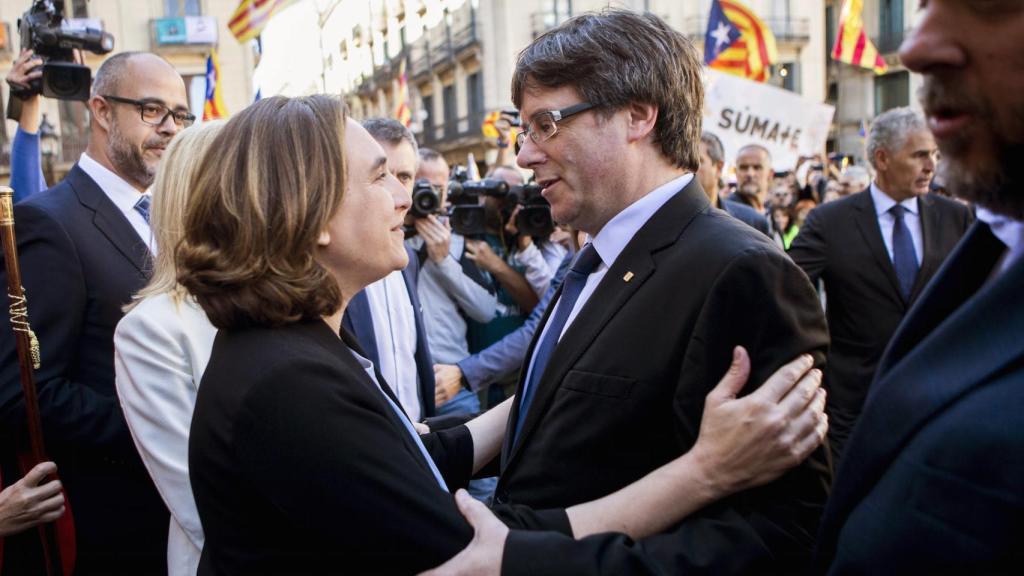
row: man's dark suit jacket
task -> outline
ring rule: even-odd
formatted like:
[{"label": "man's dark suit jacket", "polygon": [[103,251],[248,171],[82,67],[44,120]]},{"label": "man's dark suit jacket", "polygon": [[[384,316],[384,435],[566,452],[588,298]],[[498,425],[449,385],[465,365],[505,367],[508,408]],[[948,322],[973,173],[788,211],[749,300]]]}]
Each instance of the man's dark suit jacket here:
[{"label": "man's dark suit jacket", "polygon": [[770,236],[768,221],[766,217],[751,207],[741,203],[729,200],[720,200],[720,208],[727,212],[731,216],[739,220],[761,232],[767,236]]},{"label": "man's dark suit jacket", "polygon": [[[433,362],[422,317],[421,306],[418,294],[418,277],[421,264],[417,255],[411,248],[406,247],[410,262],[402,272],[413,310],[417,339],[415,354],[416,370],[419,382],[419,391],[423,419],[435,415],[435,404],[434,400],[435,378],[433,368]],[[350,302],[343,317],[343,326],[353,334],[367,354],[367,358],[379,367],[379,358],[371,313],[365,290],[356,294]],[[389,383],[397,387],[399,383]]]},{"label": "man's dark suit jacket", "polygon": [[[711,207],[696,179],[659,209],[626,246],[563,336],[548,363],[515,446],[506,441],[501,454],[501,473],[495,496],[495,512],[506,519],[504,504],[521,504],[540,509],[568,506],[603,496],[634,481],[690,449],[697,438],[705,397],[727,370],[735,345],[744,345],[751,354],[753,371],[747,391],[761,384],[775,370],[801,353],[813,352],[819,364],[824,358],[828,341],[825,320],[815,292],[804,274],[765,235]],[[808,564],[830,477],[822,448],[810,460],[768,485],[731,496],[692,515],[670,531],[631,545],[623,535],[605,535],[579,541],[513,530],[504,551],[504,568],[510,572],[538,574],[713,573],[717,574],[792,573]],[[568,522],[541,527],[570,532]],[[513,408],[508,429],[513,430],[519,408]]]},{"label": "man's dark suit jacket", "polygon": [[894,269],[883,240],[870,190],[864,191],[814,208],[790,248],[789,255],[807,274],[813,283],[823,278],[827,295],[827,316],[832,340],[824,381],[829,394],[830,437],[834,460],[838,462],[843,447],[858,417],[877,364],[891,336],[911,305],[969,226],[972,219],[970,209],[956,202],[936,195],[922,195],[918,200],[923,242],[923,258],[909,302],[903,299]]},{"label": "man's dark suit jacket", "polygon": [[[61,183],[47,191],[33,195],[14,207],[19,258],[31,323],[41,346],[41,368],[34,372],[48,456],[56,462],[73,511],[78,549],[77,574],[149,574],[166,572],[166,550],[169,515],[135,449],[115,391],[113,359],[113,332],[122,315],[121,307],[145,284],[150,265],[148,248],[116,206],[81,168],[75,166]],[[25,413],[16,351],[6,305],[0,307],[0,422],[4,438],[2,453],[4,479],[20,478],[13,463],[13,443],[24,441]],[[5,546],[5,563],[10,573],[35,573],[20,562],[38,561],[37,538],[36,531],[30,531]]]},{"label": "man's dark suit jacket", "polygon": [[851,435],[822,524],[817,557],[817,572],[835,574],[1019,574],[1024,563],[1024,437],[1020,423],[1024,414],[1024,303],[1020,297],[1024,279],[1024,261],[1019,261],[999,277],[989,280],[995,265],[1005,249],[982,221],[975,224],[919,298],[895,334],[880,363],[860,420]]},{"label": "man's dark suit jacket", "polygon": [[[377,371],[378,388],[347,348],[364,353],[344,328],[340,338],[320,319],[280,327],[219,331],[198,394],[190,435],[189,458],[191,483],[206,537],[199,570],[200,575],[297,574],[413,574],[444,562],[469,543],[473,531],[459,513],[450,494],[440,488],[419,448],[381,392],[398,402]],[[469,431],[462,426],[421,437],[451,490],[467,484],[472,469],[473,447]]]}]

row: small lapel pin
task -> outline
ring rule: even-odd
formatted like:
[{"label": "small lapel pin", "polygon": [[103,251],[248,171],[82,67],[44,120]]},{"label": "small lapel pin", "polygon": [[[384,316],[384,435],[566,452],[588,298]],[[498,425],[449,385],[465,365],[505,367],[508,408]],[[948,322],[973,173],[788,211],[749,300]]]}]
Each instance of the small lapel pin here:
[{"label": "small lapel pin", "polygon": [[634,276],[633,272],[629,271],[623,276],[623,280],[627,283],[631,281]]}]

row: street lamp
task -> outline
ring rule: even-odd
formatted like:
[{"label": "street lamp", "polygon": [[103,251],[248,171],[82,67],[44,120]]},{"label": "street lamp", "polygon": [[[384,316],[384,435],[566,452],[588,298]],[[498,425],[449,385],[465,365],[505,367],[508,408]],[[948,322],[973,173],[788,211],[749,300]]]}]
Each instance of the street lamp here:
[{"label": "street lamp", "polygon": [[59,137],[53,124],[48,121],[47,114],[43,112],[41,122],[39,128],[40,142],[40,146],[44,163],[44,172],[48,183],[55,183],[54,170],[54,165],[55,159],[58,153]]}]

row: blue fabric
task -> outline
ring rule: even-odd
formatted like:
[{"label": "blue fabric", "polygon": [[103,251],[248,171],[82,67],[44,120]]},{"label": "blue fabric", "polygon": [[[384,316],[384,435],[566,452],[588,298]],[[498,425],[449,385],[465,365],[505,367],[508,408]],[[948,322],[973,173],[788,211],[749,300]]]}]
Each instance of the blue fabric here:
[{"label": "blue fabric", "polygon": [[453,397],[447,402],[437,408],[437,416],[444,416],[466,414],[478,414],[482,411],[479,399],[476,394],[466,389],[462,389]]},{"label": "blue fabric", "polygon": [[548,306],[557,292],[572,263],[573,254],[569,253],[564,257],[549,287],[522,327],[514,331],[482,351],[458,362],[457,364],[470,387],[474,391],[479,391],[496,381],[520,368],[528,350],[536,329],[543,317]]},{"label": "blue fabric", "polygon": [[710,65],[724,51],[743,36],[738,28],[729,20],[718,0],[713,0],[711,4],[705,38],[704,65]]},{"label": "blue fabric", "polygon": [[150,214],[151,198],[147,195],[142,195],[133,207],[138,212],[142,215],[146,222],[150,224]]},{"label": "blue fabric", "polygon": [[905,301],[909,301],[919,268],[919,263],[917,259],[912,238],[904,219],[905,209],[902,205],[897,204],[890,209],[895,218],[892,236],[893,256],[893,264],[902,295]]},{"label": "blue fabric", "polygon": [[523,424],[547,363],[556,347],[562,332],[576,302],[585,287],[588,276],[601,264],[601,258],[592,244],[587,244],[582,250],[565,278],[557,310],[552,318],[543,339],[536,348],[531,372],[521,400],[515,432],[516,438]]},{"label": "blue fabric", "polygon": [[46,183],[42,172],[39,134],[26,132],[19,127],[16,132],[11,149],[11,166],[10,185],[14,190],[13,201],[16,203],[35,193],[46,189]]}]

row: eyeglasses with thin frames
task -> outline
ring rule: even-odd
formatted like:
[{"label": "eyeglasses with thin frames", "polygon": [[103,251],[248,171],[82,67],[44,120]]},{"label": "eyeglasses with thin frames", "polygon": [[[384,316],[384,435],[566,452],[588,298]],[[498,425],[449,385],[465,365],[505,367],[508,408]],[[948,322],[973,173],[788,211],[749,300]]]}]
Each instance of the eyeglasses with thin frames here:
[{"label": "eyeglasses with thin frames", "polygon": [[150,100],[136,100],[110,95],[100,95],[105,99],[115,102],[132,105],[136,106],[139,110],[142,121],[147,124],[153,126],[161,126],[166,120],[168,116],[172,117],[175,124],[181,128],[186,128],[191,126],[195,122],[196,118],[193,114],[186,112],[172,110],[158,101]]},{"label": "eyeglasses with thin frames", "polygon": [[516,135],[516,150],[517,154],[525,142],[528,135],[534,143],[540,143],[550,139],[558,133],[558,123],[562,122],[575,115],[591,109],[596,105],[586,102],[582,102],[559,110],[545,111],[534,115],[524,131]]}]

